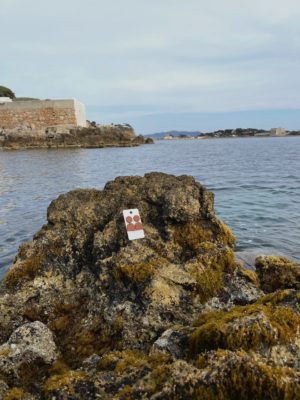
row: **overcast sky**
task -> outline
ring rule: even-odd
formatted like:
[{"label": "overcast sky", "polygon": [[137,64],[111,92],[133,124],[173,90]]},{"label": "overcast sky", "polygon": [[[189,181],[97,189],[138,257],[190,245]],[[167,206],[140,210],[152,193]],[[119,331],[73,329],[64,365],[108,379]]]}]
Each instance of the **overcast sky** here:
[{"label": "overcast sky", "polygon": [[206,130],[244,126],[268,128],[279,125],[292,129],[300,128],[300,0],[129,0],[53,0],[49,1],[33,0],[0,0],[0,84],[10,87],[19,97],[24,96],[43,98],[76,98],[84,102],[87,108],[87,118],[101,123],[116,122],[130,122],[140,133],[148,133],[171,129]]}]

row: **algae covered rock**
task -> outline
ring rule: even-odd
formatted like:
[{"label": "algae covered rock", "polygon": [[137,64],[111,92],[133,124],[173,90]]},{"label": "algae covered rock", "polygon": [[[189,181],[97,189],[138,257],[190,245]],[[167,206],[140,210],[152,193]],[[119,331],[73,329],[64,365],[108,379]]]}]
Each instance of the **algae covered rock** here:
[{"label": "algae covered rock", "polygon": [[[75,190],[60,196],[49,205],[46,223],[30,242],[22,245],[0,288],[0,360],[6,360],[6,365],[0,363],[0,388],[7,398],[18,398],[55,399],[201,399],[253,398],[255,392],[258,399],[296,398],[299,381],[299,295],[294,286],[265,296],[259,274],[244,269],[236,263],[233,252],[235,239],[229,228],[215,216],[212,193],[187,175],[178,177],[160,173],[151,173],[141,177],[120,177],[106,184],[103,190]],[[128,241],[122,211],[130,208],[139,208],[145,232],[145,239]],[[234,389],[238,369],[245,375],[245,388],[239,385]],[[269,385],[274,397],[263,397],[262,385]],[[39,371],[34,368],[35,380],[30,370],[32,360]],[[20,360],[26,360],[26,369]],[[259,382],[256,376],[265,376]]]},{"label": "algae covered rock", "polygon": [[258,276],[260,283],[261,288],[266,292],[272,292],[279,289],[287,288],[291,288],[300,289],[300,265],[284,257],[278,256],[261,256],[256,258],[255,262],[256,272]]},{"label": "algae covered rock", "polygon": [[[156,339],[170,323],[188,324],[193,320],[201,309],[203,301],[221,291],[224,273],[230,273],[235,267],[232,247],[234,243],[234,236],[215,215],[213,209],[213,195],[191,177],[176,177],[153,172],[142,177],[122,177],[108,183],[103,191],[89,190],[76,190],[61,196],[50,205],[47,213],[48,223],[35,236],[33,242],[21,247],[15,262],[4,279],[4,284],[12,297],[23,298],[17,314],[0,321],[6,331],[12,324],[12,320],[22,321],[41,320],[61,338],[60,342],[70,360],[75,363],[97,351],[128,346],[139,349],[150,349],[152,339]],[[146,238],[139,241],[128,241],[121,210],[138,207],[142,216]]]}]

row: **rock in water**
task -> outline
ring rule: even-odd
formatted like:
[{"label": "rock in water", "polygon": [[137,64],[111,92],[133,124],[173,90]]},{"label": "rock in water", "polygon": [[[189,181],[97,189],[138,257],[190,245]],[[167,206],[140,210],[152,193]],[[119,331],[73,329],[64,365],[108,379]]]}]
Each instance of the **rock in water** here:
[{"label": "rock in water", "polygon": [[256,258],[255,265],[260,284],[263,290],[268,293],[273,292],[280,289],[289,288],[300,289],[300,268],[296,263],[281,256],[261,256]]},{"label": "rock in water", "polygon": [[[21,245],[13,265],[7,273],[0,290],[0,367],[9,359],[11,375],[0,369],[0,391],[6,398],[51,399],[167,399],[296,398],[300,396],[299,351],[299,295],[293,287],[266,295],[255,272],[246,270],[235,262],[233,251],[235,239],[229,228],[215,216],[213,204],[213,195],[191,177],[151,173],[141,177],[120,177],[107,184],[103,190],[75,190],[61,196],[50,204],[47,215],[48,222],[34,237],[32,242]],[[23,341],[21,354],[33,354],[25,359],[28,364],[38,356],[36,364],[42,366],[35,380],[26,368],[20,369],[20,357],[11,357],[10,341],[33,324],[39,327],[37,335],[39,343],[49,342],[48,352],[33,351],[35,340]],[[143,240],[128,241],[122,211],[130,208],[139,208],[146,236]]]},{"label": "rock in water", "polygon": [[86,128],[79,127],[75,128],[63,125],[49,127],[40,129],[24,127],[7,130],[0,129],[0,150],[28,148],[32,149],[37,148],[92,148],[115,147],[129,147],[152,143],[151,140],[140,135],[136,136],[133,128],[127,125],[90,126]]}]

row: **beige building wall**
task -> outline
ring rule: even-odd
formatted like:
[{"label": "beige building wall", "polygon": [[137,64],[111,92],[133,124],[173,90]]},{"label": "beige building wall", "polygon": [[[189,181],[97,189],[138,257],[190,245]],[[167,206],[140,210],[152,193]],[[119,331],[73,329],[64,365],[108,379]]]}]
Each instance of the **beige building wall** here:
[{"label": "beige building wall", "polygon": [[74,104],[75,114],[77,126],[86,127],[86,113],[84,104],[79,101],[75,99],[74,100]]},{"label": "beige building wall", "polygon": [[285,136],[287,134],[285,129],[283,128],[272,128],[271,131],[271,136]]},{"label": "beige building wall", "polygon": [[42,100],[16,101],[0,104],[0,128],[9,129],[23,128],[40,129],[52,126],[60,126],[64,125],[69,126],[79,126],[86,127],[85,106],[77,100],[73,99],[71,100]]}]

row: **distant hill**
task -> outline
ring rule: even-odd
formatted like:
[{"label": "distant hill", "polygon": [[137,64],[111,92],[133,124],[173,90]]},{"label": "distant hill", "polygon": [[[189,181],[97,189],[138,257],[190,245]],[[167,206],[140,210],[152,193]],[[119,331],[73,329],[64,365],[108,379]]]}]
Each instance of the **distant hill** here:
[{"label": "distant hill", "polygon": [[184,135],[185,136],[197,136],[202,135],[204,134],[200,131],[182,131],[172,130],[174,131],[161,132],[145,135],[143,136],[146,136],[158,139],[159,138],[161,138],[167,135],[178,136]]}]

